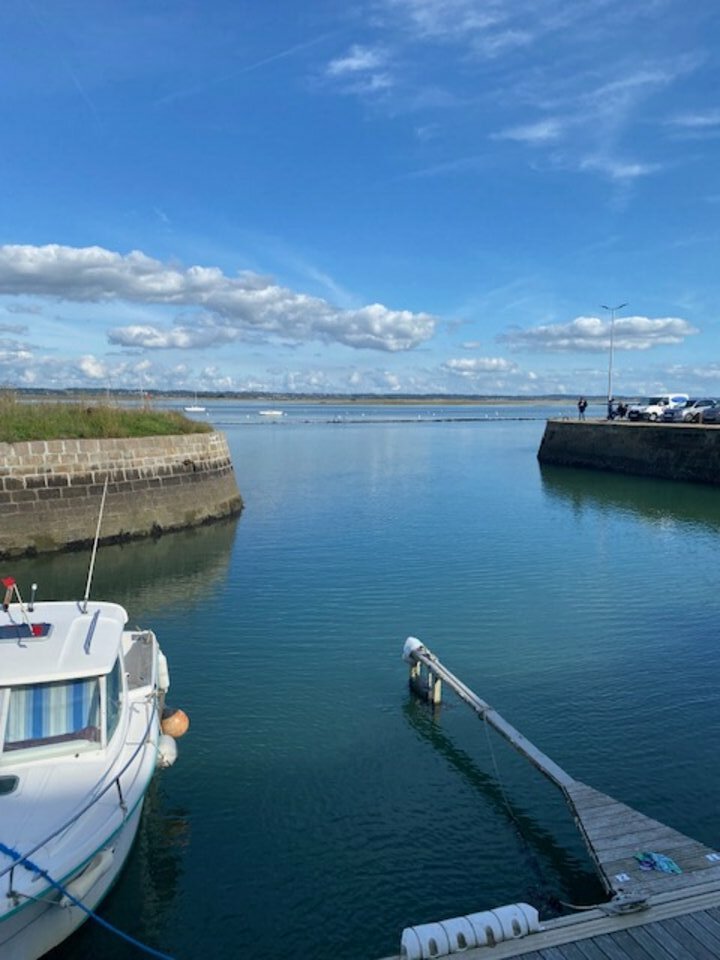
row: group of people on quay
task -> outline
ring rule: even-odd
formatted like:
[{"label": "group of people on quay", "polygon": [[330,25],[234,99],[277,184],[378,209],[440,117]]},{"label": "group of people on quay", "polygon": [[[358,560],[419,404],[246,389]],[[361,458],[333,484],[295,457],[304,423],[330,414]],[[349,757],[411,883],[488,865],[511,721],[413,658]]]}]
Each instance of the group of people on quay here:
[{"label": "group of people on quay", "polygon": [[[607,419],[612,420],[617,418],[622,419],[627,415],[628,409],[628,405],[622,401],[615,401],[614,398],[608,398]],[[587,399],[581,396],[577,402],[578,414],[578,419],[585,420],[585,414],[588,404]]]}]

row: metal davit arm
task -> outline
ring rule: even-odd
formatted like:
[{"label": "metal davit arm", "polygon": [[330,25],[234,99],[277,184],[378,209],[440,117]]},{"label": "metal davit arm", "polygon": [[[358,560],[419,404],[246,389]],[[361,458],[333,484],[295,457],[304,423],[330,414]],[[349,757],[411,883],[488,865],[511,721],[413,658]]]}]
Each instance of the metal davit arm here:
[{"label": "metal davit arm", "polygon": [[411,666],[411,682],[416,690],[423,693],[423,688],[413,681],[413,666],[424,665],[430,677],[436,678],[425,686],[433,694],[427,697],[437,703],[440,697],[439,691],[436,686],[437,679],[444,681],[466,703],[542,773],[565,792],[568,788],[576,783],[575,779],[536,747],[487,703],[478,696],[443,665],[417,638],[410,637],[406,640],[402,656]]}]

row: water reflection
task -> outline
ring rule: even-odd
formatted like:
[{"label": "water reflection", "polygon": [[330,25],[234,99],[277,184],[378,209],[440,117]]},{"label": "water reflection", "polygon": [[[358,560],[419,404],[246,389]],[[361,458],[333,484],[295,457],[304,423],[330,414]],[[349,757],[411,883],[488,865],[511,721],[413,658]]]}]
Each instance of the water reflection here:
[{"label": "water reflection", "polygon": [[[90,596],[120,603],[132,614],[150,615],[169,606],[199,602],[212,584],[225,582],[239,517],[233,517],[211,524],[173,533],[167,533],[156,539],[101,546],[98,550]],[[84,594],[90,560],[90,549],[76,552],[53,554],[7,561],[3,569],[15,577],[26,600],[29,595],[30,582],[38,582],[37,600],[81,599]]]},{"label": "water reflection", "polygon": [[674,522],[704,526],[714,531],[720,529],[720,498],[714,486],[616,474],[586,469],[544,465],[539,465],[543,490],[549,499],[559,500],[563,505],[570,504],[577,514],[585,509],[597,509],[608,513],[623,511],[659,523]]},{"label": "water reflection", "polygon": [[[520,895],[535,906],[543,917],[547,918],[562,913],[562,900],[570,895],[576,904],[605,902],[607,898],[600,882],[590,868],[587,856],[581,850],[579,856],[559,843],[555,835],[539,824],[535,818],[518,804],[511,801],[503,785],[495,776],[485,773],[465,751],[455,745],[438,723],[439,710],[410,696],[403,707],[404,715],[413,729],[447,760],[463,779],[482,795],[492,808],[493,815],[504,820],[509,824],[524,855],[526,872],[523,877],[525,888]],[[571,815],[562,801],[564,820],[570,823]],[[563,889],[559,896],[557,890],[559,883]]]}]

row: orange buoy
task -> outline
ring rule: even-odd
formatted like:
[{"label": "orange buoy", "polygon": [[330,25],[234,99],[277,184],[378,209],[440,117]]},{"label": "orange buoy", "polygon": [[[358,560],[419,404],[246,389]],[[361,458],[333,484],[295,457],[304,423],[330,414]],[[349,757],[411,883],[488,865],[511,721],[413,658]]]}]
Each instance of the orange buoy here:
[{"label": "orange buoy", "polygon": [[162,713],[161,722],[161,728],[162,732],[174,738],[178,738],[182,736],[187,732],[190,722],[186,713],[182,709],[165,708]]}]

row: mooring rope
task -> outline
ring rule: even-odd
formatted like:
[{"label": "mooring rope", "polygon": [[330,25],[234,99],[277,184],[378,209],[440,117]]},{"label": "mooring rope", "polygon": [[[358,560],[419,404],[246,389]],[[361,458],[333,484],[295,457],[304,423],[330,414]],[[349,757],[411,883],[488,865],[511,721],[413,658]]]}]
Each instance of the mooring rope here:
[{"label": "mooring rope", "polygon": [[174,960],[174,958],[143,943],[111,924],[71,894],[63,885],[48,874],[48,872],[12,848],[0,842],[0,852],[9,857],[17,864],[45,879],[48,883],[88,916],[110,932],[151,956],[155,956],[159,960]]}]

